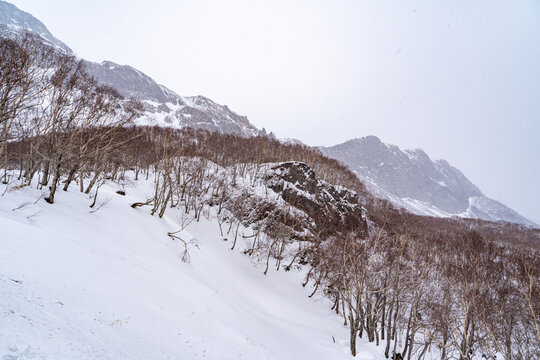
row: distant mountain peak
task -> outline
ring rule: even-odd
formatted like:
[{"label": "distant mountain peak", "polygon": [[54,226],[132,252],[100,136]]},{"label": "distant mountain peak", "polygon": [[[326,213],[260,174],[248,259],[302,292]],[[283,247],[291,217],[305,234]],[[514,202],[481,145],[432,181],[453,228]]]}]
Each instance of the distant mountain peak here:
[{"label": "distant mountain peak", "polygon": [[478,218],[493,221],[505,221],[535,226],[535,224],[499,202],[488,198],[456,168],[443,159],[433,159],[422,149],[414,149],[402,150],[394,145],[385,144],[376,136],[361,137],[330,147],[321,147],[321,151],[326,155],[341,161],[357,174],[357,175],[375,195],[388,199],[396,205],[417,214],[433,216],[457,216],[471,218]]},{"label": "distant mountain peak", "polygon": [[382,142],[379,137],[378,137],[374,135],[370,135],[360,138],[355,139],[361,141],[363,140],[366,141],[382,143]]}]

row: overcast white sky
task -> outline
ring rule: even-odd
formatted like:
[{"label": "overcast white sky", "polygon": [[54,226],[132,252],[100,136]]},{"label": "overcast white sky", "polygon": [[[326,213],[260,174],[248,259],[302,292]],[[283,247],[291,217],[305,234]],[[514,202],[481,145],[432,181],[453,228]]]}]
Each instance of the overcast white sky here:
[{"label": "overcast white sky", "polygon": [[274,132],[280,137],[295,137],[310,145],[333,145],[352,138],[374,134],[384,141],[406,148],[422,148],[432,157],[445,159],[458,168],[488,196],[500,201],[540,224],[540,0],[427,0],[423,1],[271,0],[11,0],[15,5],[39,18],[55,36],[62,40],[80,56],[93,61],[109,60],[134,66],[181,95],[204,95],[248,117],[257,126]]}]

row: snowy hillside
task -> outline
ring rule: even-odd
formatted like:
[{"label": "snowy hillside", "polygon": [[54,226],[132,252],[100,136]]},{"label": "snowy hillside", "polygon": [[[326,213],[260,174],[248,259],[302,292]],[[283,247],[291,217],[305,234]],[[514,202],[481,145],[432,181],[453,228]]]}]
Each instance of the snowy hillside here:
[{"label": "snowy hillside", "polygon": [[[351,359],[348,346],[348,330],[331,310],[327,300],[308,298],[311,289],[301,287],[302,271],[271,271],[264,277],[263,266],[255,258],[242,254],[241,248],[230,251],[231,242],[222,239],[215,216],[192,223],[177,235],[189,243],[190,263],[180,261],[184,252],[183,244],[167,236],[167,232],[179,230],[183,210],[170,209],[162,219],[150,216],[147,208],[130,208],[131,203],[150,196],[153,191],[152,181],[138,180],[121,184],[109,182],[102,187],[96,208],[91,210],[89,196],[74,190],[60,193],[54,206],[40,200],[43,192],[32,187],[0,186],[0,263],[0,358],[7,359],[316,359]],[[357,359],[377,359],[382,357],[374,345],[361,342]],[[121,189],[127,193],[124,197],[115,192]]]}]

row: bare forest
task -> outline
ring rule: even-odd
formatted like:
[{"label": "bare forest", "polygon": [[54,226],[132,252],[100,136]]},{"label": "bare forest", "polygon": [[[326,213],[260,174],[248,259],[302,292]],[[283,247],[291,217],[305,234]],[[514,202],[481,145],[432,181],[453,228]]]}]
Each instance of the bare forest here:
[{"label": "bare forest", "polygon": [[[99,197],[99,188],[105,181],[120,181],[129,171],[136,179],[152,179],[155,194],[130,206],[148,210],[149,216],[162,217],[169,208],[181,208],[187,217],[177,225],[180,229],[201,218],[215,213],[220,224],[221,236],[228,238],[233,250],[238,237],[249,238],[253,245],[245,254],[258,257],[268,268],[283,271],[302,266],[308,269],[304,284],[333,301],[333,308],[350,331],[350,352],[356,356],[358,338],[364,338],[384,348],[385,357],[395,359],[421,359],[433,357],[444,359],[536,359],[540,357],[540,231],[513,224],[454,218],[435,218],[413,215],[371,195],[355,174],[337,161],[324,156],[318,149],[302,145],[285,144],[269,137],[242,137],[197,130],[133,126],[141,106],[136,100],[123,98],[112,88],[99,85],[86,71],[83,63],[73,57],[49,48],[33,36],[27,35],[16,40],[0,39],[0,182],[19,187],[31,186],[46,190],[43,200],[54,206],[55,196],[61,191],[79,191],[91,195],[90,207],[95,207]],[[287,192],[284,183],[305,182],[306,192],[321,187],[334,194],[335,204],[325,200],[326,212],[321,216],[321,199],[308,201],[309,196]],[[279,164],[291,162],[304,171],[298,179],[289,179],[279,171]],[[184,261],[189,261],[190,243],[169,232],[171,238],[184,242]]]}]

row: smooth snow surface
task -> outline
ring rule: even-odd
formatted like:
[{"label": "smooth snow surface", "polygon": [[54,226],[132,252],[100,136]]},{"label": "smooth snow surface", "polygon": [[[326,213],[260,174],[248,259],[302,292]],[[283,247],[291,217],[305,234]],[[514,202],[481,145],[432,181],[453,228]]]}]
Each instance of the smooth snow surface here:
[{"label": "smooth snow surface", "polygon": [[[14,184],[0,188],[0,236],[0,360],[31,359],[277,359],[281,360],[351,359],[348,344],[348,330],[331,310],[327,300],[308,298],[311,288],[302,288],[302,271],[273,271],[264,276],[262,264],[242,253],[244,243],[231,252],[231,241],[222,240],[216,219],[193,222],[178,235],[190,242],[190,263],[182,262],[183,246],[178,240],[171,240],[166,233],[180,229],[181,210],[168,209],[163,219],[150,216],[148,207],[133,209],[128,204],[146,199],[152,194],[151,182],[137,181],[125,187],[127,196],[115,194],[121,185],[109,183],[100,188],[97,206],[105,204],[94,213],[90,212],[88,196],[78,192],[76,183],[68,192],[59,191],[54,205],[47,204],[34,186],[16,189]],[[382,350],[360,340],[357,359],[380,359]]]}]

